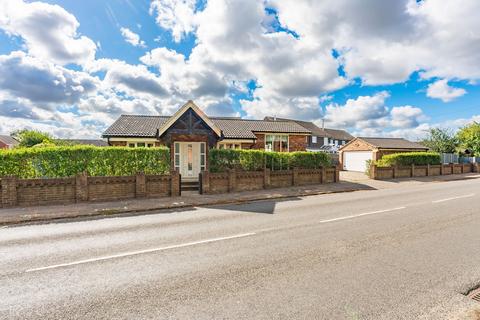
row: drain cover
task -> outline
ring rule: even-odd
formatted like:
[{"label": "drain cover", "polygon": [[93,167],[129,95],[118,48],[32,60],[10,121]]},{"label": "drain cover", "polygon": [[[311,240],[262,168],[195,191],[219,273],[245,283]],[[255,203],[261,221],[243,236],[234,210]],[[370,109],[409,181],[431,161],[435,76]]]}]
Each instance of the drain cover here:
[{"label": "drain cover", "polygon": [[473,290],[467,295],[467,296],[472,299],[478,302],[480,302],[480,288],[477,289]]}]

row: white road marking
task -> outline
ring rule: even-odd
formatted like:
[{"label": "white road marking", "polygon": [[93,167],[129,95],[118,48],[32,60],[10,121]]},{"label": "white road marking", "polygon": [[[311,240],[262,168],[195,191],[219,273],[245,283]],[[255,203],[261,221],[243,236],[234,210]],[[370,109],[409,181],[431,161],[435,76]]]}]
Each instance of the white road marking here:
[{"label": "white road marking", "polygon": [[209,239],[198,241],[185,243],[181,244],[155,248],[136,251],[127,252],[119,254],[88,259],[75,261],[68,263],[53,265],[25,270],[25,272],[33,272],[64,267],[83,264],[94,262],[114,259],[149,253],[163,251],[171,249],[180,248],[202,244],[210,243],[220,241],[246,237],[255,235],[257,233],[246,233],[244,234],[239,234],[231,236],[216,238]]},{"label": "white road marking", "polygon": [[397,208],[393,208],[375,211],[352,215],[336,218],[318,221],[317,223],[321,224],[326,223],[344,220],[352,219],[365,216],[371,215],[378,214],[395,211],[406,209],[406,207],[395,207]]},{"label": "white road marking", "polygon": [[444,202],[458,199],[469,198],[475,196],[475,194],[468,194],[466,195],[460,196],[448,198],[432,201],[432,203],[440,203]]},{"label": "white road marking", "polygon": [[371,215],[384,213],[401,210],[406,209],[406,207],[395,207],[397,208],[393,208],[375,211],[352,215],[329,219],[319,221],[307,224],[289,225],[290,226],[266,228],[258,230],[256,230],[256,233],[258,233],[276,231],[294,228],[309,226],[339,221],[357,218],[359,217]]}]

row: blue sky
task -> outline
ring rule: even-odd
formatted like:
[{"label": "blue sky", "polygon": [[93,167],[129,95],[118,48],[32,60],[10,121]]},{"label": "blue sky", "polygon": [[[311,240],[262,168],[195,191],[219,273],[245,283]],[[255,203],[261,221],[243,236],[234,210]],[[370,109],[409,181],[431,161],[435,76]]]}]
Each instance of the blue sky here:
[{"label": "blue sky", "polygon": [[479,90],[480,67],[475,63],[480,57],[480,24],[474,14],[480,6],[476,0],[446,1],[440,6],[438,1],[389,0],[385,1],[368,0],[362,4],[352,0],[324,1],[314,4],[299,0],[234,1],[218,0],[183,0],[41,1],[6,0],[0,7],[0,68],[4,78],[0,83],[0,134],[25,127],[48,131],[62,137],[96,137],[122,113],[171,114],[186,100],[193,99],[210,115],[233,115],[256,119],[270,114],[319,122],[325,117],[328,126],[346,129],[358,135],[399,136],[418,139],[431,127],[455,128],[480,119]]}]

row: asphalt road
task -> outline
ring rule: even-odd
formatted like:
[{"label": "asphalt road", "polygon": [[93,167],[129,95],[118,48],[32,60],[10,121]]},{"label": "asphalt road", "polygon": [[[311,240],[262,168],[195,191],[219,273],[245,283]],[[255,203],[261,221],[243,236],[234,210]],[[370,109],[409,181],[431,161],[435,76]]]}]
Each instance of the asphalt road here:
[{"label": "asphalt road", "polygon": [[480,283],[480,180],[474,179],[383,190],[365,191],[235,205],[188,209],[184,211],[105,219],[4,228],[0,229],[0,318],[5,319],[453,319],[480,305],[461,294]]}]

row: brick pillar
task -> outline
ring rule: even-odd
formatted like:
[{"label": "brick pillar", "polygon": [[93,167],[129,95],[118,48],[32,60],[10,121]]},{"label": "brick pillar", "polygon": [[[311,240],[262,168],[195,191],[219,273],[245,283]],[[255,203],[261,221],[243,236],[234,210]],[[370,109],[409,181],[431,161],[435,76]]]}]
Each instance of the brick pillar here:
[{"label": "brick pillar", "polygon": [[322,166],[321,168],[321,172],[320,183],[323,184],[327,182],[326,175],[326,168]]},{"label": "brick pillar", "polygon": [[17,178],[13,176],[8,176],[6,177],[2,177],[1,180],[1,203],[3,207],[13,207],[17,205]]},{"label": "brick pillar", "polygon": [[440,175],[442,176],[444,173],[444,169],[443,171],[444,167],[443,163],[441,163],[440,168]]},{"label": "brick pillar", "polygon": [[171,170],[170,173],[170,196],[174,197],[178,196],[182,196],[181,195],[180,183],[181,177],[178,171],[176,170]]},{"label": "brick pillar", "polygon": [[264,189],[266,189],[270,188],[271,184],[270,168],[264,168]]},{"label": "brick pillar", "polygon": [[377,166],[375,164],[371,164],[370,169],[370,178],[372,179],[376,179],[377,173]]},{"label": "brick pillar", "polygon": [[430,176],[430,164],[427,164],[427,168],[426,175],[429,176]]},{"label": "brick pillar", "polygon": [[397,165],[394,165],[392,168],[392,175],[393,179],[396,179],[398,174],[398,169]]},{"label": "brick pillar", "polygon": [[411,167],[411,177],[415,177],[415,164],[412,164]]},{"label": "brick pillar", "polygon": [[474,172],[479,173],[480,173],[480,163],[475,163],[474,166]]},{"label": "brick pillar", "polygon": [[292,171],[292,185],[295,186],[299,185],[299,171],[297,167],[294,167]]},{"label": "brick pillar", "polygon": [[201,191],[200,189],[201,194],[208,194],[210,191],[210,172],[208,171],[202,171],[201,174]]},{"label": "brick pillar", "polygon": [[454,163],[450,164],[451,170],[451,174],[454,174],[454,164],[452,164]]},{"label": "brick pillar", "polygon": [[228,192],[233,192],[235,191],[237,186],[236,185],[236,170],[234,169],[230,169],[228,173]]},{"label": "brick pillar", "polygon": [[338,168],[339,167],[335,167],[334,176],[334,182],[339,182],[340,180],[340,172]]},{"label": "brick pillar", "polygon": [[88,176],[87,172],[81,172],[83,173],[77,175],[76,178],[76,198],[75,196],[76,202],[83,202],[88,201],[89,196],[88,193]]},{"label": "brick pillar", "polygon": [[142,198],[146,197],[146,177],[144,173],[142,172],[140,172],[136,174],[136,180],[135,197],[138,198]]}]

